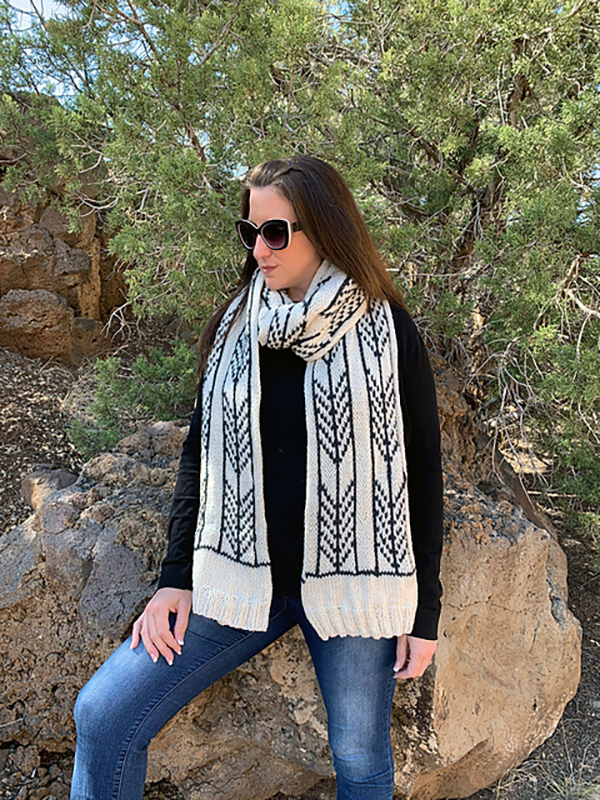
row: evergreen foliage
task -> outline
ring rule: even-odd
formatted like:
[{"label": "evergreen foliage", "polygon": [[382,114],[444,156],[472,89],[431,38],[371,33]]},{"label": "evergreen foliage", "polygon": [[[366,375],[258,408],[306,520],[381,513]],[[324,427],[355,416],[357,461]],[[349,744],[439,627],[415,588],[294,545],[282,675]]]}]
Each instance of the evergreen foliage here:
[{"label": "evergreen foliage", "polygon": [[18,32],[7,0],[2,0],[0,71],[3,186],[31,193],[59,187],[57,200],[77,224],[77,205],[90,183],[111,233],[111,249],[126,262],[130,304],[140,316],[173,311],[196,324],[226,295],[242,260],[233,230],[239,202],[239,178],[249,165],[296,151],[320,155],[337,165],[353,187],[375,236],[432,345],[458,368],[486,426],[525,468],[545,463],[544,485],[575,497],[577,507],[593,514],[600,500],[600,321],[599,216],[600,11],[596,0],[530,0],[347,0],[342,3],[307,0],[70,0],[66,16]]},{"label": "evergreen foliage", "polygon": [[129,371],[125,369],[119,358],[112,356],[95,361],[94,369],[97,386],[94,399],[87,410],[88,421],[74,419],[70,428],[70,437],[82,454],[89,458],[114,447],[122,437],[134,432],[141,420],[173,420],[187,415],[196,388],[196,360],[194,352],[181,340],[176,340],[171,356],[159,349],[151,350],[149,357],[139,356]]}]

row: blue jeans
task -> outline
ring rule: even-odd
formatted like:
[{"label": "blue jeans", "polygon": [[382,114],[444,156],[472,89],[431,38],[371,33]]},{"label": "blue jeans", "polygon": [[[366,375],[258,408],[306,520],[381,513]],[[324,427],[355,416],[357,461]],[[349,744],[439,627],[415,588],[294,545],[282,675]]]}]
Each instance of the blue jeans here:
[{"label": "blue jeans", "polygon": [[337,780],[337,800],[393,800],[393,760],[390,739],[390,717],[395,681],[393,670],[396,640],[353,637],[336,637],[323,642],[307,620],[299,598],[275,597],[271,607],[268,629],[261,633],[223,626],[211,619],[191,614],[181,656],[176,655],[172,667],[161,657],[155,665],[141,643],[132,651],[128,640],[112,654],[80,692],[75,707],[77,744],[70,800],[141,800],[143,795],[149,742],[174,715],[203,690],[262,650],[295,625],[299,623],[310,652],[328,716],[328,734]]}]

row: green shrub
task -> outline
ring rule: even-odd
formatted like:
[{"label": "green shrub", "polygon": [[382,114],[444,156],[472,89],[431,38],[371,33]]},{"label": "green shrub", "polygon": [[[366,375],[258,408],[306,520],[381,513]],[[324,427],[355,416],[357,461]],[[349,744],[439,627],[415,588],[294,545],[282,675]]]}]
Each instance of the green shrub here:
[{"label": "green shrub", "polygon": [[88,458],[110,449],[122,438],[136,430],[141,425],[156,420],[173,420],[189,414],[193,407],[196,385],[196,354],[182,340],[177,340],[170,355],[159,349],[152,350],[148,356],[139,356],[128,371],[116,355],[97,360],[94,367],[97,384],[94,400],[87,409],[86,420],[75,419],[70,427],[69,436],[80,452]]},{"label": "green shrub", "polygon": [[[108,250],[125,264],[129,306],[141,318],[172,312],[195,324],[223,298],[243,259],[232,225],[239,212],[240,179],[248,165],[296,152],[322,156],[340,168],[356,195],[391,270],[396,270],[411,310],[428,326],[430,344],[455,367],[477,403],[482,423],[499,434],[499,448],[527,440],[539,458],[551,464],[552,489],[575,496],[581,512],[597,501],[600,403],[600,190],[598,176],[600,97],[600,9],[597,2],[518,0],[431,3],[420,0],[321,2],[314,0],[250,0],[193,4],[130,2],[136,24],[115,4],[71,3],[61,18],[18,31],[9,2],[0,0],[0,138],[7,156],[0,170],[5,189],[32,196],[60,186],[53,196],[75,226],[79,214],[82,183],[94,183],[93,204],[109,235]],[[148,358],[129,373],[107,360],[98,365],[99,388],[88,433],[92,440],[110,442],[140,416],[177,414],[179,384],[165,354]]]}]

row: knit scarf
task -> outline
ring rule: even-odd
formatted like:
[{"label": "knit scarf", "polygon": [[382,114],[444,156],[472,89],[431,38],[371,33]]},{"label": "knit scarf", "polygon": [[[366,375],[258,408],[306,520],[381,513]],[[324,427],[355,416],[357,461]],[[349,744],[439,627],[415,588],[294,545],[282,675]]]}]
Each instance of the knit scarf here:
[{"label": "knit scarf", "polygon": [[[308,443],[304,549],[301,596],[306,616],[323,640],[336,636],[390,637],[411,631],[416,610],[417,586],[409,523],[406,465],[399,388],[397,344],[390,303],[372,299],[369,306],[364,290],[342,271],[323,260],[302,302],[293,302],[285,292],[269,290],[259,269],[253,276],[247,292],[234,301],[221,321],[203,378],[200,459],[200,499],[193,568],[193,610],[226,625],[251,630],[267,630],[272,591],[263,490],[263,476],[259,416],[261,396],[258,343],[272,349],[290,348],[307,362],[304,381]],[[241,303],[246,303],[232,326],[228,328]]]}]

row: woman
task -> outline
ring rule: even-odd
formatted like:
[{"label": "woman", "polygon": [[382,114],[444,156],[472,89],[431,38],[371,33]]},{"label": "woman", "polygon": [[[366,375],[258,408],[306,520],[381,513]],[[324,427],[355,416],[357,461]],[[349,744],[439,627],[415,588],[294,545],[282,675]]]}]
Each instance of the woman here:
[{"label": "woman", "polygon": [[424,345],[380,259],[346,183],[330,165],[313,157],[298,156],[257,166],[249,176],[237,233],[248,252],[237,293],[209,320],[201,340],[202,380],[188,438],[184,445],[169,523],[169,544],[157,591],[133,627],[132,637],[114,653],[80,693],[75,710],[78,737],[71,800],[137,800],[143,793],[148,743],[175,713],[197,694],[299,624],[308,645],[328,715],[329,738],[337,779],[337,798],[348,800],[392,800],[393,782],[390,717],[395,680],[421,676],[435,652],[440,604],[439,562],[441,547],[442,485],[435,389]]}]

